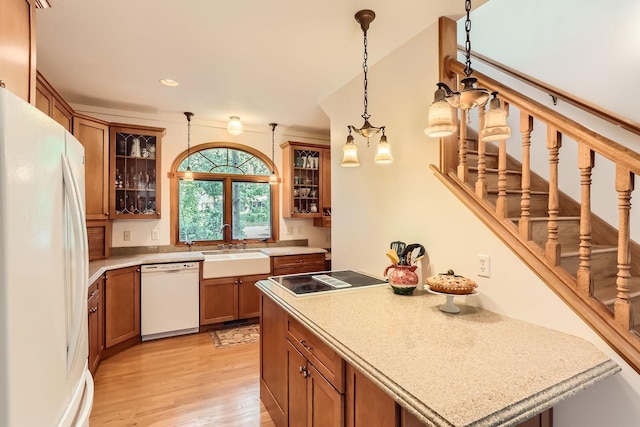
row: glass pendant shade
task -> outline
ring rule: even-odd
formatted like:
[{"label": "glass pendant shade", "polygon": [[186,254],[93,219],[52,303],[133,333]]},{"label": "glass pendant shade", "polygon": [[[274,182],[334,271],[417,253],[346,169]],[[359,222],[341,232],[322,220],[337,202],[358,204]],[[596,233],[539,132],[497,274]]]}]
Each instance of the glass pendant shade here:
[{"label": "glass pendant shade", "polygon": [[452,135],[456,129],[453,119],[453,113],[451,105],[445,101],[445,93],[444,89],[438,89],[434,96],[434,101],[429,109],[428,125],[424,133],[431,137],[444,137]]},{"label": "glass pendant shade", "polygon": [[278,178],[274,171],[270,176],[269,181],[270,186],[271,185],[273,185],[277,184],[278,180]]},{"label": "glass pendant shade", "polygon": [[392,162],[393,158],[390,151],[390,145],[387,141],[385,134],[380,139],[377,148],[377,153],[374,159],[376,163],[381,164],[387,164]]},{"label": "glass pendant shade", "polygon": [[227,130],[231,135],[236,136],[242,133],[243,131],[243,127],[239,117],[237,116],[231,116],[227,126]]},{"label": "glass pendant shade", "polygon": [[341,163],[341,167],[356,167],[360,166],[357,156],[357,147],[353,141],[353,138],[350,134],[347,138],[347,142],[343,148],[343,159]]},{"label": "glass pendant shade", "polygon": [[194,180],[193,173],[190,166],[188,166],[185,172],[183,177],[183,181],[192,181]]},{"label": "glass pendant shade", "polygon": [[485,125],[480,134],[480,138],[487,142],[500,141],[508,139],[512,134],[507,122],[507,112],[501,108],[499,99],[494,94],[494,97],[491,101],[489,110],[485,116]]}]

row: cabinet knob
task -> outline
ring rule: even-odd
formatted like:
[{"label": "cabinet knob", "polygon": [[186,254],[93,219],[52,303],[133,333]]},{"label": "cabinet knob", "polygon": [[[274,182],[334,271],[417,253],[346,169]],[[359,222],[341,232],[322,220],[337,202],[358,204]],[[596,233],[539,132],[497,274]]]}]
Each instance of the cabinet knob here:
[{"label": "cabinet knob", "polygon": [[108,211],[104,213],[105,216],[109,216],[110,215],[110,211],[109,213]]},{"label": "cabinet knob", "polygon": [[90,313],[95,313],[97,311],[97,307],[94,307],[90,309],[89,312]]},{"label": "cabinet knob", "polygon": [[308,371],[306,366],[300,366],[299,369],[299,373],[303,375],[304,378],[306,378],[310,376],[310,372]]},{"label": "cabinet knob", "polygon": [[158,216],[160,216],[160,211],[157,211],[156,214]]},{"label": "cabinet knob", "polygon": [[238,284],[243,284],[243,282],[240,278],[238,282],[240,283]]},{"label": "cabinet knob", "polygon": [[236,284],[237,286],[238,282],[238,281],[237,278],[234,282],[234,284]]},{"label": "cabinet knob", "polygon": [[5,88],[5,82],[1,80],[0,81],[0,86],[1,88]]}]

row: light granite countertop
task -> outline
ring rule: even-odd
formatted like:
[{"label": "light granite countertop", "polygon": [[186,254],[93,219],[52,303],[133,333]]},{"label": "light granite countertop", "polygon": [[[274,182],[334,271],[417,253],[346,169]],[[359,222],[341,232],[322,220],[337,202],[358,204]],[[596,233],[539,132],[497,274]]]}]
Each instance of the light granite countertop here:
[{"label": "light granite countertop", "polygon": [[454,301],[462,310],[457,315],[440,312],[439,307],[445,303],[445,296],[418,291],[412,296],[396,296],[388,286],[381,286],[337,291],[296,298],[272,281],[261,281],[256,285],[286,311],[316,334],[346,360],[377,384],[405,408],[428,426],[514,426],[546,410],[596,382],[618,372],[619,366],[586,340],[464,304],[466,297],[457,296]]},{"label": "light granite countertop", "polygon": [[[205,259],[204,253],[198,251],[183,251],[177,252],[150,253],[124,256],[112,257],[108,259],[89,262],[89,276],[88,285],[90,285],[103,274],[109,270],[147,264],[179,262],[201,261]],[[247,249],[247,251],[259,251],[269,256],[299,255],[303,254],[320,253],[328,253],[325,249],[313,247],[297,246],[282,246],[278,247],[270,247],[251,249]],[[244,250],[240,249],[235,251],[240,252]],[[208,252],[219,252],[217,251],[205,251]],[[220,250],[221,253],[226,251]]]}]

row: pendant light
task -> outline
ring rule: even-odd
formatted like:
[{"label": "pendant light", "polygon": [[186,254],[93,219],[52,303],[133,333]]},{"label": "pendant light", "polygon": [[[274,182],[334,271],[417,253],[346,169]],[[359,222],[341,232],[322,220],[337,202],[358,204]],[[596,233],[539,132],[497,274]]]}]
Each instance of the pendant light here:
[{"label": "pendant light", "polygon": [[[466,13],[465,30],[466,34],[465,53],[466,58],[464,71],[465,77],[460,81],[461,89],[458,93],[453,91],[443,82],[436,83],[438,88],[434,95],[434,100],[429,110],[429,123],[424,132],[431,137],[447,137],[457,130],[453,118],[454,113],[451,107],[466,110],[485,105],[492,94],[494,96],[490,104],[490,110],[485,117],[485,128],[480,131],[481,138],[485,133],[489,138],[484,141],[493,141],[509,139],[511,133],[506,120],[506,112],[500,106],[500,102],[497,96],[497,92],[492,93],[487,89],[476,87],[477,79],[470,76],[473,72],[471,65],[471,43],[470,38],[471,22],[470,18],[471,0],[465,0],[465,9]],[[486,118],[491,114],[491,125]],[[490,130],[484,131],[490,125]]]},{"label": "pendant light", "polygon": [[349,132],[346,143],[343,149],[343,160],[340,166],[347,167],[356,167],[360,165],[357,159],[357,147],[351,132],[355,132],[363,137],[367,138],[367,146],[369,146],[369,138],[377,134],[381,131],[383,134],[378,145],[378,150],[375,159],[376,163],[390,163],[392,159],[390,152],[390,146],[384,133],[385,126],[377,127],[373,126],[369,121],[370,116],[368,113],[368,67],[367,63],[368,57],[368,53],[367,49],[368,45],[367,32],[371,23],[375,18],[375,11],[365,9],[358,11],[355,15],[355,19],[360,25],[363,32],[364,48],[364,60],[363,64],[364,80],[364,111],[361,117],[365,120],[360,128],[350,125],[348,126]]},{"label": "pendant light", "polygon": [[278,183],[278,178],[275,172],[274,154],[275,150],[275,136],[274,136],[277,123],[269,123],[270,128],[271,126],[272,136],[272,150],[271,157],[272,167],[272,171],[269,179],[269,183],[270,185],[274,185]]},{"label": "pendant light", "polygon": [[187,162],[187,167],[183,177],[183,181],[194,181],[193,174],[190,165],[190,139],[191,121],[191,117],[195,114],[190,112],[184,112],[188,122],[188,139]]},{"label": "pendant light", "polygon": [[351,134],[351,129],[352,128],[348,127],[349,134],[347,138],[347,142],[343,148],[343,159],[341,163],[341,167],[356,167],[360,166],[357,156],[357,146],[355,145],[353,136]]},{"label": "pendant light", "polygon": [[227,126],[227,130],[231,135],[236,136],[242,133],[243,131],[243,127],[239,117],[237,116],[231,116]]}]

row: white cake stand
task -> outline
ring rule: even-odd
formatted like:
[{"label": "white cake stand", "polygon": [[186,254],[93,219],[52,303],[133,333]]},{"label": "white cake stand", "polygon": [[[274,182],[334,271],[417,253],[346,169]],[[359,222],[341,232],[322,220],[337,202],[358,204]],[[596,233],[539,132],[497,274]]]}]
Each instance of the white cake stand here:
[{"label": "white cake stand", "polygon": [[454,297],[457,296],[478,295],[478,291],[474,289],[474,291],[468,294],[454,294],[441,292],[432,290],[430,286],[424,285],[427,291],[434,294],[446,296],[446,304],[439,307],[440,310],[447,313],[456,314],[460,312],[460,308],[453,303]]}]

